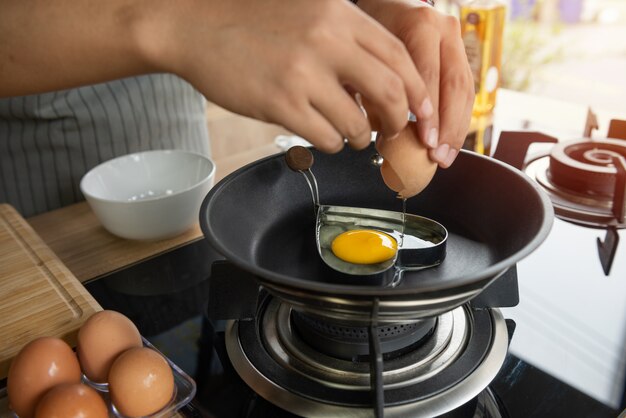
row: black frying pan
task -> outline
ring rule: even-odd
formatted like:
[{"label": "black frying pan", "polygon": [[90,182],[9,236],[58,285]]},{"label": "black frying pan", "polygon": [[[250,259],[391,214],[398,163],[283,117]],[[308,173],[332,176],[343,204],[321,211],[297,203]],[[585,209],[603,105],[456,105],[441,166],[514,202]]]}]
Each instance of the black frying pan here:
[{"label": "black frying pan", "polygon": [[[233,173],[214,186],[203,202],[200,215],[203,232],[214,248],[236,265],[256,275],[263,287],[305,310],[345,320],[360,320],[368,318],[373,298],[380,300],[379,314],[382,321],[399,321],[433,315],[456,307],[474,297],[493,280],[531,252],[546,238],[552,225],[553,213],[549,199],[525,174],[499,161],[463,150],[451,168],[438,170],[431,184],[420,194],[407,201],[407,212],[431,218],[443,224],[449,231],[446,259],[439,267],[408,273],[397,287],[387,287],[385,280],[345,275],[328,268],[317,253],[315,239],[315,219],[311,195],[303,177],[287,167],[282,154],[257,161]],[[312,169],[318,181],[321,204],[376,208],[401,211],[401,203],[384,184],[378,170],[368,162],[375,151],[372,146],[362,152],[346,148],[338,154],[328,155],[313,150],[315,161]]]}]

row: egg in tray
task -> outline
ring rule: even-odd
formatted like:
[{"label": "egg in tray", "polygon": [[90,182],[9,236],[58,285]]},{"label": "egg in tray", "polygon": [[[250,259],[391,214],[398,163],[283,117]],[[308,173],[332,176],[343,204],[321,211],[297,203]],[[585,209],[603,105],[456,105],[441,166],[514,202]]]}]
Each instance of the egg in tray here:
[{"label": "egg in tray", "polygon": [[40,337],[25,345],[11,363],[7,379],[6,395],[11,413],[20,418],[60,418],[74,416],[87,418],[170,416],[193,399],[196,390],[194,381],[141,337],[140,333],[130,319],[115,311],[105,310],[93,314],[81,327],[78,332],[76,352],[63,340],[53,337]]}]

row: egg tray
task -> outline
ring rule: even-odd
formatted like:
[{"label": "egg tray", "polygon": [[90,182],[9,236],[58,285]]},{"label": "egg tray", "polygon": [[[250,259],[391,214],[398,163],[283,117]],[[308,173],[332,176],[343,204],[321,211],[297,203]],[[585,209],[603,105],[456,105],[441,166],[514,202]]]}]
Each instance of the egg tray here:
[{"label": "egg tray", "polygon": [[[174,379],[174,390],[172,398],[165,407],[153,414],[143,418],[165,418],[175,416],[178,411],[190,402],[194,397],[196,393],[196,386],[195,381],[182,370],[167,357],[152,345],[149,341],[142,337],[143,345],[154,350],[163,356],[171,367]],[[83,383],[93,388],[102,396],[106,403],[109,410],[109,418],[127,418],[119,413],[111,403],[108,391],[107,385],[97,384],[91,382],[83,376]],[[8,408],[8,395],[6,386],[0,390],[0,418],[20,418]]]}]

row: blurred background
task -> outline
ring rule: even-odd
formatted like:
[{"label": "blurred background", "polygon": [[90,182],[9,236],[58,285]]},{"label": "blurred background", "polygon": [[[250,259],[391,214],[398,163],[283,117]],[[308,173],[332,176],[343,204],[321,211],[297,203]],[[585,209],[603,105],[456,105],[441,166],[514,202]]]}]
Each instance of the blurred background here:
[{"label": "blurred background", "polygon": [[[620,0],[506,0],[507,17],[504,29],[502,61],[501,88],[530,93],[566,101],[570,101],[609,111],[626,113],[626,1]],[[458,14],[460,1],[440,0],[436,3],[438,8],[451,14]]]}]

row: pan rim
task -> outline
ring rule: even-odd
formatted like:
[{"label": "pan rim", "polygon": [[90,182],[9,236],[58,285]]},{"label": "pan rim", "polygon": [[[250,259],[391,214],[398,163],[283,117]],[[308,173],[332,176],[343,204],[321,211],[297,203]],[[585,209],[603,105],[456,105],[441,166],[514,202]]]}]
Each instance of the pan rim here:
[{"label": "pan rim", "polygon": [[465,154],[470,158],[482,159],[512,172],[520,177],[531,187],[535,190],[541,204],[543,219],[535,236],[521,249],[477,273],[448,278],[438,286],[431,284],[421,287],[398,287],[392,288],[363,285],[318,282],[311,280],[281,274],[259,266],[252,262],[244,260],[224,246],[213,234],[214,229],[208,220],[211,208],[221,192],[231,183],[246,172],[267,161],[281,157],[285,152],[277,153],[252,162],[236,170],[224,178],[209,191],[201,206],[200,213],[200,225],[205,237],[215,250],[236,266],[254,275],[261,284],[265,281],[276,287],[284,287],[301,291],[311,291],[319,294],[346,295],[361,297],[409,296],[419,294],[452,290],[474,285],[497,277],[505,271],[529,255],[543,243],[549,234],[554,221],[554,210],[550,199],[537,183],[532,180],[527,174],[502,161],[470,151],[461,149],[460,153]]}]

